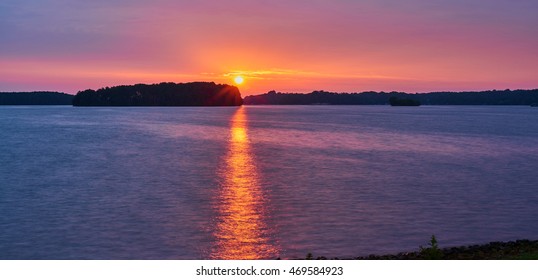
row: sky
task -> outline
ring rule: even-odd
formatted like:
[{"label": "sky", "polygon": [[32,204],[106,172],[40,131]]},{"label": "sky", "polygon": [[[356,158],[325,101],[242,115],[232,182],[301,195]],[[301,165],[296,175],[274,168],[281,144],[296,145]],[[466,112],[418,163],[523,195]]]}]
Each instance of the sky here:
[{"label": "sky", "polygon": [[207,81],[232,84],[237,75],[244,77],[244,83],[238,86],[244,96],[274,90],[284,92],[306,92],[321,90],[340,92],[391,91],[424,92],[446,90],[530,89],[538,87],[538,0],[327,0],[244,0],[197,1],[167,0],[1,0],[0,5],[0,91],[23,91],[46,90],[72,93],[89,88],[96,89],[107,86],[141,83]]}]

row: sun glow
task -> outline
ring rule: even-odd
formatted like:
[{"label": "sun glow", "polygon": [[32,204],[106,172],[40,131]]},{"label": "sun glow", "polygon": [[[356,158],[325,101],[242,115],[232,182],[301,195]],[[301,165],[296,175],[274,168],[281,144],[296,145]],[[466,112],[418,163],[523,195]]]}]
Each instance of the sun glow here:
[{"label": "sun glow", "polygon": [[234,78],[234,82],[238,85],[242,84],[244,82],[244,78],[241,76],[237,76]]}]

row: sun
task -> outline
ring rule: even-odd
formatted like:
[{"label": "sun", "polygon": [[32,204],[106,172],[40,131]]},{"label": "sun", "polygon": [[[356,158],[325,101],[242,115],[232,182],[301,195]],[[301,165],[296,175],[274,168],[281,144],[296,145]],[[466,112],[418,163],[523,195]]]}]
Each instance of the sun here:
[{"label": "sun", "polygon": [[238,85],[242,84],[244,82],[244,78],[241,76],[237,76],[234,78],[234,82]]}]

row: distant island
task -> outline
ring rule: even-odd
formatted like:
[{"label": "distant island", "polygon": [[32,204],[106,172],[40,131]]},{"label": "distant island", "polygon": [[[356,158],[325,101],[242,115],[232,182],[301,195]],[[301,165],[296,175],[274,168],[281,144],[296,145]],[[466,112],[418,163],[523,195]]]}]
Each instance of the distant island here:
[{"label": "distant island", "polygon": [[422,104],[418,101],[413,99],[408,98],[406,99],[399,98],[394,96],[389,98],[389,104],[392,106],[419,106]]},{"label": "distant island", "polygon": [[324,91],[315,91],[307,94],[297,93],[284,93],[273,91],[264,94],[249,96],[242,98],[237,87],[224,84],[217,84],[211,82],[172,83],[123,85],[92,90],[79,91],[75,96],[66,93],[42,91],[30,92],[0,92],[0,105],[63,105],[86,106],[239,106],[243,104],[248,105],[382,105],[403,106],[436,105],[517,105],[538,106],[538,89],[526,90],[496,90],[473,92],[434,92],[426,93],[382,92],[340,93]]},{"label": "distant island", "polygon": [[0,92],[0,105],[71,105],[73,100],[74,96],[69,94],[59,92],[38,91],[34,92]]},{"label": "distant island", "polygon": [[243,104],[243,100],[237,87],[224,84],[216,84],[212,82],[192,82],[190,83],[164,83],[147,85],[147,84],[126,85],[102,88],[98,90],[92,90],[90,89],[78,92],[72,102],[73,106],[239,106]]},{"label": "distant island", "polygon": [[530,90],[507,90],[499,91],[495,90],[475,92],[441,92],[419,93],[413,94],[402,92],[373,92],[373,91],[357,93],[339,93],[323,91],[315,91],[307,94],[293,93],[282,93],[274,91],[259,95],[247,96],[244,99],[244,104],[249,105],[318,105],[322,104],[331,105],[388,105],[392,97],[397,98],[393,100],[412,100],[423,105],[525,105],[538,104],[538,89]]}]

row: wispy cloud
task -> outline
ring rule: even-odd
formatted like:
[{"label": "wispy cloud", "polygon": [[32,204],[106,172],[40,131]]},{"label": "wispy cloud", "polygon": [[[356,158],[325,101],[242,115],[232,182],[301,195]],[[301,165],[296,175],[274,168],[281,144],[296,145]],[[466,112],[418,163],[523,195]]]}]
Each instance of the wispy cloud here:
[{"label": "wispy cloud", "polygon": [[332,73],[324,72],[307,71],[288,69],[271,69],[267,70],[237,70],[222,74],[223,77],[228,77],[241,76],[253,79],[268,80],[272,79],[295,78],[301,77],[310,78],[346,79],[379,79],[402,80],[417,80],[416,78],[397,76],[391,76],[375,74]]}]

